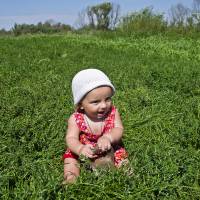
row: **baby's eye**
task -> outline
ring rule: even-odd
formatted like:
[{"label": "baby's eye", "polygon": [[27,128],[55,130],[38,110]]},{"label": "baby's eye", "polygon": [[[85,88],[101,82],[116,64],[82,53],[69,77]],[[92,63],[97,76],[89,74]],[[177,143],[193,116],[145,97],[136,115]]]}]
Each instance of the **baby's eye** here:
[{"label": "baby's eye", "polygon": [[107,97],[106,100],[107,101],[111,101],[113,99],[111,97]]},{"label": "baby's eye", "polygon": [[97,101],[92,101],[91,104],[95,104],[95,105],[99,103],[99,101],[95,100]]}]

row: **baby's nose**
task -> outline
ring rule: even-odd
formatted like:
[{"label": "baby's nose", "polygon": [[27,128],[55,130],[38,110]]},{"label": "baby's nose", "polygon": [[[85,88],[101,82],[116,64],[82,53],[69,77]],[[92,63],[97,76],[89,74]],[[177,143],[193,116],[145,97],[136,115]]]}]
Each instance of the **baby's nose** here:
[{"label": "baby's nose", "polygon": [[106,108],[106,103],[105,102],[101,102],[100,106],[102,107],[100,108]]}]

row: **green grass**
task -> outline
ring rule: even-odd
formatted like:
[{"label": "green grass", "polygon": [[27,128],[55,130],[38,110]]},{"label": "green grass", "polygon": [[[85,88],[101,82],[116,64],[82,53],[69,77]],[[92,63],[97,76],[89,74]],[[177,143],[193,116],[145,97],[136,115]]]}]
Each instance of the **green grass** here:
[{"label": "green grass", "polygon": [[[127,199],[200,199],[200,62],[200,39],[173,38],[161,36],[152,36],[148,37],[103,39],[92,36],[67,35],[69,36],[36,36],[10,37],[0,38],[0,132],[1,136],[0,143],[0,199]],[[74,74],[80,70],[89,67],[96,67],[104,71],[111,79],[116,87],[117,91],[113,101],[121,113],[125,129],[123,140],[129,153],[130,162],[134,170],[134,176],[126,176],[123,171],[102,172],[98,177],[83,169],[77,184],[63,187],[61,184],[63,176],[63,164],[61,158],[65,148],[64,138],[66,129],[66,120],[73,111],[71,91],[71,80]]]}]

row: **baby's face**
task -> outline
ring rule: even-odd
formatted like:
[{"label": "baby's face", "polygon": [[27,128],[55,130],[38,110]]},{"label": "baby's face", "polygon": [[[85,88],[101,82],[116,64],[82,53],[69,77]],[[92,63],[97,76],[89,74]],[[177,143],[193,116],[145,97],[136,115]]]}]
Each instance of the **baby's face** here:
[{"label": "baby's face", "polygon": [[112,99],[113,92],[111,88],[107,86],[104,86],[94,89],[88,93],[82,101],[81,104],[81,109],[83,109],[85,113],[91,120],[95,121],[99,121],[105,118],[110,110],[112,105]]}]

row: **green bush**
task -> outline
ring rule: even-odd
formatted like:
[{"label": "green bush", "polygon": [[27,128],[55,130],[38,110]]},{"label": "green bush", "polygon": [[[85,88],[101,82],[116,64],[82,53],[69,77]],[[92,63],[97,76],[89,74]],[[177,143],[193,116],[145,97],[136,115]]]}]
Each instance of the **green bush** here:
[{"label": "green bush", "polygon": [[71,26],[59,23],[55,24],[52,24],[47,21],[43,25],[40,21],[37,25],[31,24],[15,24],[13,28],[12,29],[13,34],[16,36],[18,36],[24,34],[30,34],[43,33],[48,34],[64,32],[65,33],[69,32],[73,30]]},{"label": "green bush", "polygon": [[164,19],[163,15],[161,14],[155,14],[152,9],[148,7],[138,12],[133,12],[131,13],[126,16],[122,17],[121,23],[119,25],[119,29],[123,32],[127,33],[129,35],[133,33],[134,32],[143,32],[156,33],[163,32],[165,31],[167,27],[167,23]]}]

